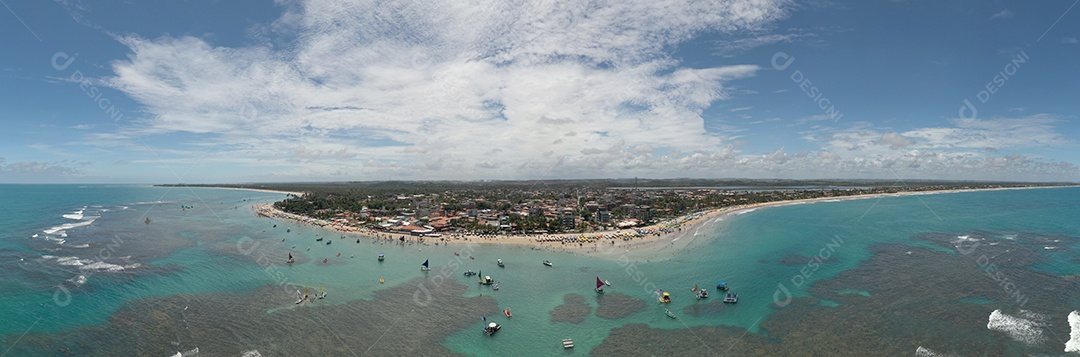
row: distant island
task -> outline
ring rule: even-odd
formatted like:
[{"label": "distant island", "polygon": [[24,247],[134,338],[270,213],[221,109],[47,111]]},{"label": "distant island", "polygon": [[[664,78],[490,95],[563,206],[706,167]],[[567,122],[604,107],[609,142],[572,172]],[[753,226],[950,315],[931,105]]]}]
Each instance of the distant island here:
[{"label": "distant island", "polygon": [[386,232],[436,236],[443,232],[470,235],[520,235],[590,233],[649,226],[713,210],[774,202],[933,191],[1068,186],[1073,184],[1050,183],[943,181],[815,180],[722,180],[688,179],[614,179],[606,180],[478,181],[390,181],[368,182],[225,184],[202,185],[158,185],[168,187],[212,187],[290,192],[286,199],[274,203],[272,208],[280,213],[261,213],[327,226],[344,231]]}]

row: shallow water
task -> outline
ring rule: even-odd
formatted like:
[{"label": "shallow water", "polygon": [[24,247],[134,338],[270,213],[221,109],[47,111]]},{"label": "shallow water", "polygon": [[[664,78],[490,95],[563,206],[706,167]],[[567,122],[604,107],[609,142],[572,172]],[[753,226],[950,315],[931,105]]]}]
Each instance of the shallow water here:
[{"label": "shallow water", "polygon": [[[250,206],[284,197],[278,194],[226,190],[139,187],[135,186],[0,186],[12,200],[0,205],[0,290],[3,346],[12,346],[11,355],[169,355],[198,348],[202,355],[239,355],[255,350],[264,355],[401,353],[487,355],[563,353],[560,340],[573,337],[576,354],[669,354],[673,352],[738,355],[771,354],[881,355],[912,354],[920,349],[965,355],[1062,354],[1071,333],[1067,316],[1080,305],[1077,261],[1080,190],[1071,188],[975,192],[866,199],[773,207],[724,217],[683,248],[626,254],[609,247],[598,247],[608,258],[535,250],[528,247],[453,243],[449,245],[403,245],[338,238],[341,234],[253,216]],[[321,285],[330,295],[302,307],[294,304],[296,290],[317,291]],[[492,276],[500,285],[498,292],[460,274],[468,269]],[[741,296],[738,304],[723,304],[715,282],[724,281]],[[658,288],[672,293],[674,302],[663,307],[655,301]],[[504,325],[494,336],[485,336],[481,329],[488,320]],[[597,277],[612,282],[603,296],[591,291]],[[710,289],[711,297],[699,300],[689,291],[695,284]],[[55,228],[91,220],[89,224],[64,229],[65,237]],[[289,251],[299,260],[294,265],[283,264]],[[429,259],[432,271],[420,272],[419,264]],[[513,318],[503,317],[503,308],[512,308]],[[380,251],[388,256],[382,263],[374,258]],[[663,314],[666,308],[678,316],[674,320]]]}]

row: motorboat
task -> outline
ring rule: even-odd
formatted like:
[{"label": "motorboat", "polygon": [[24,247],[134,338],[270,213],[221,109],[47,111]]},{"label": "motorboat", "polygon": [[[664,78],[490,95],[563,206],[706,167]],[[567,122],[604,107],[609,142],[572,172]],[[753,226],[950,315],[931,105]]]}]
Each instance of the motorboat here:
[{"label": "motorboat", "polygon": [[384,261],[385,257],[385,254],[381,252],[378,255],[378,261]]},{"label": "motorboat", "polygon": [[662,292],[662,294],[659,298],[659,301],[662,303],[670,303],[671,301],[671,297],[669,293],[667,292]]},{"label": "motorboat", "polygon": [[480,284],[485,285],[492,285],[496,282],[489,276],[484,276],[483,278],[479,278],[478,280]]},{"label": "motorboat", "polygon": [[499,285],[496,283],[495,282],[492,286],[492,289],[497,291],[498,289],[499,291]]},{"label": "motorboat", "polygon": [[468,270],[462,274],[465,276],[472,276],[477,275],[477,273],[473,271],[469,270]]},{"label": "motorboat", "polygon": [[670,310],[665,309],[665,314],[669,317],[673,319],[677,318],[676,317]]},{"label": "motorboat", "polygon": [[504,267],[505,266],[503,261],[502,259],[498,259],[497,261],[497,265],[500,267]]},{"label": "motorboat", "polygon": [[496,332],[501,329],[500,325],[494,322],[490,322],[484,329],[485,333],[490,336],[491,335],[492,335]]},{"label": "motorboat", "polygon": [[703,288],[701,288],[698,293],[698,297],[701,298],[707,298],[708,296],[707,289]]},{"label": "motorboat", "polygon": [[727,293],[723,301],[725,303],[737,303],[738,299],[738,297],[737,293]]},{"label": "motorboat", "polygon": [[717,285],[717,290],[720,291],[728,291],[729,289],[729,288],[725,282],[718,282]]},{"label": "motorboat", "polygon": [[504,309],[504,315],[509,318],[512,317],[512,314],[508,308],[506,309]]},{"label": "motorboat", "polygon": [[550,267],[554,265],[550,262],[551,261],[546,260],[545,261],[544,259],[543,264]]},{"label": "motorboat", "polygon": [[573,348],[574,346],[573,342],[571,339],[567,338],[568,339],[563,339],[563,345],[564,349],[566,349]]}]

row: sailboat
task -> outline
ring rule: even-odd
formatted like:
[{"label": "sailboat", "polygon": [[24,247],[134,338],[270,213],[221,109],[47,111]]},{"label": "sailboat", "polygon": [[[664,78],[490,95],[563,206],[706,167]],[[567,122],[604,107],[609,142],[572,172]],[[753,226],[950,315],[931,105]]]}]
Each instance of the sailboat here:
[{"label": "sailboat", "polygon": [[302,297],[299,293],[299,290],[297,290],[297,300],[294,304],[300,304],[305,301],[308,297],[308,289],[309,288],[305,287],[305,292]]},{"label": "sailboat", "polygon": [[320,284],[319,294],[315,296],[319,299],[322,299],[326,297],[327,293],[323,288],[322,284],[321,286]]},{"label": "sailboat", "polygon": [[598,293],[603,295],[604,291],[603,286],[606,284],[598,277],[596,277],[596,286],[594,290]]},{"label": "sailboat", "polygon": [[288,256],[288,258],[286,262],[287,264],[291,264],[295,262],[294,258],[293,257],[290,252]]},{"label": "sailboat", "polygon": [[429,260],[425,260],[425,261],[420,269],[422,271],[428,271],[430,270],[429,265]]}]

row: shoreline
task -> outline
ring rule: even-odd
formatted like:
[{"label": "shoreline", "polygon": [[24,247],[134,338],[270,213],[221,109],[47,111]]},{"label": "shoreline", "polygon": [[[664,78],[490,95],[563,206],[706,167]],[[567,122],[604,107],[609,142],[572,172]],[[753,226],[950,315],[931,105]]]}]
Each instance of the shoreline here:
[{"label": "shoreline", "polygon": [[[297,196],[302,196],[305,194],[302,192],[297,192],[274,190],[269,189],[247,188],[224,187],[214,186],[186,186],[184,187],[195,188],[220,189],[232,190],[249,191],[267,193],[272,193],[291,194]],[[167,186],[157,186],[160,187],[169,187]]]},{"label": "shoreline", "polygon": [[958,189],[927,191],[912,191],[832,197],[823,197],[766,202],[717,208],[685,215],[642,227],[583,233],[492,235],[480,235],[456,233],[442,234],[438,237],[421,237],[402,232],[387,232],[347,226],[281,211],[269,203],[252,206],[256,215],[273,219],[281,219],[336,232],[357,238],[366,238],[388,242],[399,241],[402,236],[408,244],[487,244],[516,246],[541,251],[554,251],[608,259],[643,261],[656,258],[662,253],[669,253],[668,247],[677,252],[684,249],[696,241],[704,229],[712,230],[727,217],[744,214],[760,209],[779,206],[864,199],[986,191],[1073,187],[1079,186],[1032,186],[1028,187],[1013,187]]}]

